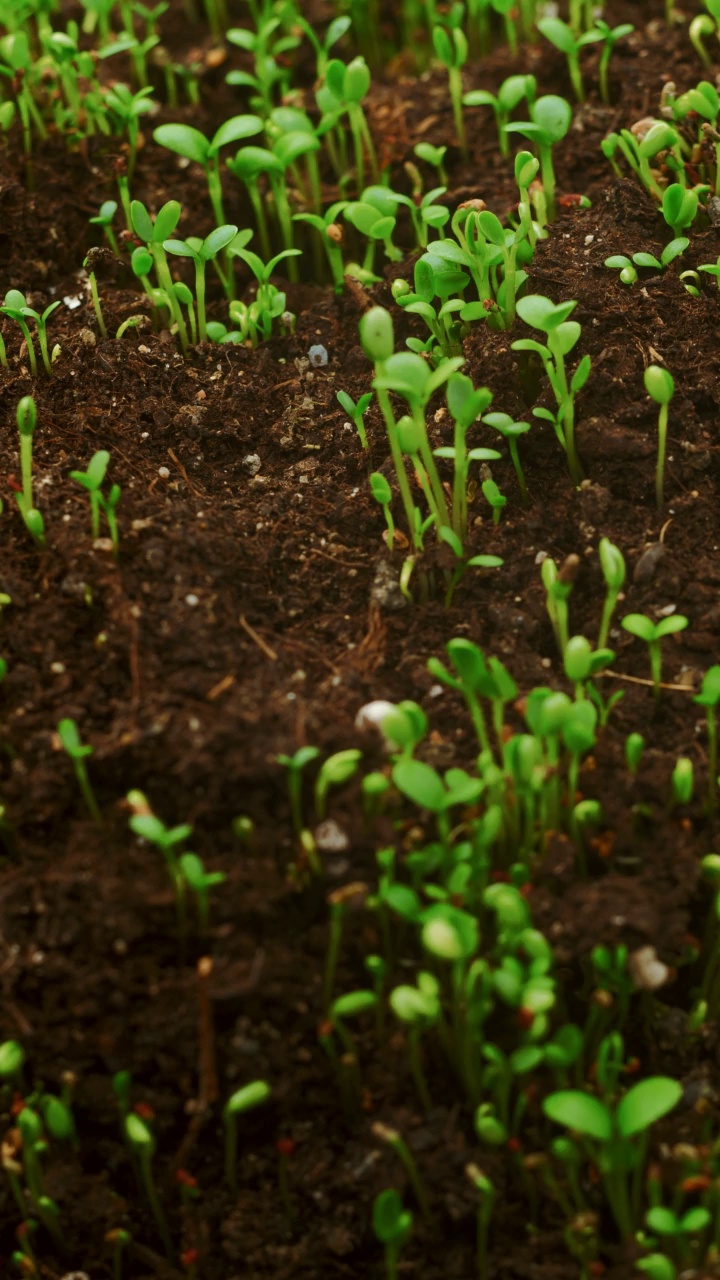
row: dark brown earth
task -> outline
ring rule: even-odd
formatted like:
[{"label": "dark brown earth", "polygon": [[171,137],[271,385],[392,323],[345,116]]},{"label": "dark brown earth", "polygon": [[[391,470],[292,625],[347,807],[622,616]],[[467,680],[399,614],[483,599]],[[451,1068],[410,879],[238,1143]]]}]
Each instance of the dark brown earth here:
[{"label": "dark brown earth", "polygon": [[[586,58],[589,98],[557,156],[559,191],[590,195],[591,209],[565,208],[535,257],[530,287],[557,300],[575,298],[593,374],[579,401],[578,439],[590,484],[574,491],[550,427],[538,422],[520,444],[533,504],[523,509],[509,460],[493,472],[509,502],[499,528],[476,498],[471,549],[503,556],[502,570],[464,579],[449,610],[439,602],[391,611],[373,600],[373,582],[385,557],[382,514],[369,496],[367,475],[388,457],[379,413],[367,414],[371,456],[364,455],[334,396],[342,388],[356,398],[370,387],[369,366],[358,344],[358,318],[371,300],[391,305],[388,284],[335,297],[325,283],[289,287],[297,329],[256,349],[205,345],[183,361],[169,336],[131,330],[120,342],[101,340],[79,271],[95,235],[87,220],[113,192],[114,143],[93,140],[85,156],[50,138],[33,160],[31,190],[14,135],[0,153],[0,279],[40,303],[79,293],[82,307],[59,309],[49,328],[63,349],[52,379],[31,379],[9,322],[3,324],[11,368],[0,371],[0,491],[4,500],[0,588],[13,598],[0,623],[3,657],[0,796],[16,838],[6,840],[0,888],[0,1036],[22,1040],[33,1080],[54,1088],[72,1070],[81,1150],[50,1170],[68,1241],[65,1258],[42,1244],[43,1275],[50,1280],[79,1267],[95,1280],[111,1275],[106,1230],[125,1225],[137,1241],[129,1275],[171,1277],[120,1137],[110,1075],[131,1070],[134,1100],[154,1109],[159,1182],[178,1250],[198,1249],[201,1280],[381,1276],[383,1264],[369,1224],[373,1195],[404,1175],[369,1133],[373,1119],[389,1121],[409,1135],[438,1215],[434,1233],[418,1222],[401,1273],[429,1280],[473,1275],[474,1203],[462,1169],[478,1153],[466,1111],[441,1061],[431,1062],[432,1114],[418,1114],[401,1039],[361,1040],[365,1110],[344,1118],[317,1035],[326,936],[325,889],[373,875],[375,838],[364,832],[353,786],[330,806],[351,839],[349,855],[328,861],[329,886],[296,892],[285,874],[294,857],[283,773],[273,757],[307,743],[329,752],[357,743],[353,717],[369,698],[417,698],[431,715],[432,746],[444,763],[472,754],[470,728],[453,694],[434,697],[426,659],[462,634],[505,661],[522,690],[563,679],[544,605],[539,553],[582,558],[570,605],[572,633],[596,634],[603,600],[596,546],[605,535],[623,550],[630,573],[621,612],[651,612],[674,605],[691,625],[664,646],[667,689],[657,707],[647,686],[647,658],[639,642],[619,630],[607,690],[625,692],[580,783],[605,806],[607,837],[582,881],[552,848],[531,893],[535,922],[549,934],[573,999],[582,999],[582,958],[597,941],[656,945],[665,962],[677,965],[707,909],[696,887],[698,860],[718,843],[701,806],[707,756],[701,711],[690,700],[720,643],[719,292],[709,277],[694,300],[671,269],[628,290],[601,263],[610,252],[659,251],[669,236],[651,200],[632,182],[615,180],[598,147],[605,133],[656,112],[664,81],[691,87],[702,75],[683,29],[669,37],[657,4],[613,4],[607,21],[632,20],[638,30],[614,54],[611,108],[598,103],[593,51]],[[170,889],[159,856],[128,833],[125,794],[139,786],[165,822],[194,824],[193,848],[228,880],[214,896],[211,937],[180,955]],[[546,1201],[536,1238],[526,1236],[527,1210],[502,1158],[482,1156],[499,1184],[491,1274],[499,1280],[569,1280],[579,1274],[563,1243],[561,1215]],[[198,955],[213,955],[212,997],[220,1096],[258,1076],[272,1083],[272,1103],[244,1122],[239,1197],[225,1190],[219,1106],[199,1116]],[[424,79],[379,77],[369,114],[398,179],[419,137],[442,145],[452,134],[445,79],[439,72]],[[541,380],[524,386],[509,336],[477,327],[466,344],[467,373],[494,392],[494,407],[524,418],[545,393]],[[171,197],[183,203],[182,234],[204,234],[212,224],[203,180],[147,139],[132,192],[155,209]],[[449,204],[477,194],[502,213],[514,194],[488,115],[472,112],[470,164],[451,149]],[[714,1045],[679,1045],[672,1010],[688,1004],[684,970],[663,992],[668,1022],[653,1039],[633,1025],[627,1039],[647,1070],[717,1075]],[[91,543],[86,499],[66,477],[102,447],[112,451],[112,478],[122,485],[120,563]],[[28,539],[12,498],[19,472],[14,406],[28,392],[37,397],[36,478],[49,546],[40,554]],[[655,412],[643,390],[642,369],[659,357],[675,375],[664,512],[654,507]],[[510,70],[533,70],[543,91],[569,92],[560,55],[539,46],[466,68],[465,87],[497,85]],[[95,751],[89,767],[104,819],[101,829],[88,820],[54,727],[70,715]],[[209,133],[240,106],[223,83],[224,70],[206,75],[201,108],[183,114]],[[100,285],[108,331],[143,307],[126,266]],[[338,990],[362,984],[362,954],[374,946],[373,928],[360,915],[350,923]],[[693,758],[699,797],[682,818],[666,813],[670,773],[678,754]],[[718,258],[720,229],[694,231],[683,269]],[[623,772],[623,743],[630,730],[643,732],[649,746],[636,784]],[[290,1137],[291,1221],[278,1192],[277,1140]],[[0,1255],[12,1252],[18,1212],[0,1186]],[[183,1166],[197,1179],[201,1195],[184,1209],[174,1174]],[[248,849],[230,831],[235,815],[251,815],[257,832]],[[601,1257],[613,1280],[633,1270],[610,1244]],[[226,214],[243,226],[250,217],[228,182]],[[662,540],[664,552],[649,575],[638,568],[646,548]],[[328,348],[327,368],[307,368],[312,343]],[[630,806],[647,804],[651,819],[638,831]],[[395,307],[397,339],[411,332]],[[672,1139],[693,1129],[681,1115]]]}]

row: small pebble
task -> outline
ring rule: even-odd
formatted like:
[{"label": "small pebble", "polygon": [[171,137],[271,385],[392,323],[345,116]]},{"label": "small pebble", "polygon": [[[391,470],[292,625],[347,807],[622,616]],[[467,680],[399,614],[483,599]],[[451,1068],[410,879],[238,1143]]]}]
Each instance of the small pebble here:
[{"label": "small pebble", "polygon": [[199,603],[199,597],[192,593],[185,596],[185,603],[190,607],[196,607]]},{"label": "small pebble", "polygon": [[165,466],[161,466],[158,470],[158,475],[163,479],[169,478],[170,473],[169,469]]},{"label": "small pebble", "polygon": [[320,344],[313,344],[308,351],[308,356],[311,366],[316,367],[321,367],[328,364],[328,353],[325,347]]},{"label": "small pebble", "polygon": [[259,471],[261,467],[261,461],[259,455],[255,454],[247,454],[242,460],[241,464],[243,471],[251,477],[256,475]]}]

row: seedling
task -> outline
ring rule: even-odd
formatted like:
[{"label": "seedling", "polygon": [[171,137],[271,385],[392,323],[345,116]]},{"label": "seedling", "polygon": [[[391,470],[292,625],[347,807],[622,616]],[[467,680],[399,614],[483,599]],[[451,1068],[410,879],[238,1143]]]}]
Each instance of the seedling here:
[{"label": "seedling", "polygon": [[625,757],[627,766],[630,774],[636,776],[645,746],[645,739],[639,732],[634,732],[628,735],[625,744]]},{"label": "seedling", "polygon": [[0,1044],[0,1081],[13,1083],[20,1088],[22,1080],[22,1073],[25,1060],[25,1054],[22,1046],[18,1041],[8,1040]]},{"label": "seedling", "polygon": [[323,215],[305,212],[294,214],[292,220],[306,223],[318,232],[327,257],[336,293],[341,294],[344,290],[344,280],[345,272],[342,249],[343,241],[343,229],[337,220],[338,215],[347,207],[347,201],[338,201],[331,205]]},{"label": "seedling", "polygon": [[124,1125],[126,1141],[138,1164],[140,1180],[146,1195],[168,1258],[172,1258],[173,1254],[172,1242],[166,1219],[159,1199],[152,1172],[152,1163],[155,1150],[155,1140],[151,1131],[142,1118],[133,1112],[125,1116]]},{"label": "seedling", "polygon": [[656,501],[659,510],[663,506],[664,486],[664,472],[667,438],[667,429],[669,405],[673,397],[675,388],[673,378],[669,371],[657,365],[649,365],[644,372],[645,390],[660,407],[658,419],[658,452],[656,468]]},{"label": "seedling", "polygon": [[512,75],[502,83],[496,96],[485,90],[473,90],[463,96],[463,105],[472,107],[489,106],[493,108],[498,134],[501,155],[509,156],[510,149],[505,127],[509,122],[511,113],[519,104],[525,98],[531,106],[535,99],[536,85],[535,77],[526,75]]},{"label": "seedling", "polygon": [[467,159],[467,146],[462,109],[463,103],[461,69],[467,60],[468,54],[468,41],[463,31],[457,26],[438,26],[433,27],[432,35],[433,45],[438,58],[448,70],[449,90],[457,139],[463,156]]},{"label": "seedling", "polygon": [[295,248],[283,250],[264,264],[257,254],[243,248],[237,248],[231,243],[230,252],[244,261],[250,268],[258,283],[255,299],[249,305],[238,301],[231,303],[230,314],[232,321],[239,326],[241,342],[248,340],[254,349],[260,341],[270,338],[275,321],[280,320],[283,324],[288,316],[291,327],[295,317],[286,310],[286,294],[271,283],[270,278],[281,260],[290,259],[291,264],[301,251]]},{"label": "seedling", "polygon": [[106,1243],[110,1245],[112,1250],[113,1280],[122,1280],[123,1274],[123,1254],[132,1242],[132,1237],[129,1232],[123,1229],[116,1228],[108,1232],[105,1236]]},{"label": "seedling", "polygon": [[560,653],[564,657],[569,637],[568,622],[568,599],[573,587],[579,564],[577,556],[568,556],[558,572],[557,563],[550,557],[544,558],[541,568],[541,578],[546,590],[546,607]]},{"label": "seedling", "polygon": [[598,550],[600,563],[606,586],[606,594],[597,644],[598,649],[606,648],[612,618],[625,581],[626,569],[624,558],[619,548],[604,537],[600,542]]},{"label": "seedling", "polygon": [[694,774],[692,761],[687,757],[679,757],[674,767],[671,780],[672,796],[672,806],[678,805],[687,805],[692,800],[694,781]]},{"label": "seedling", "polygon": [[524,421],[516,422],[507,413],[493,412],[483,416],[483,421],[498,431],[507,442],[510,455],[524,502],[530,501],[525,479],[519,459],[517,441],[520,436],[530,430],[530,423]]},{"label": "seedling", "polygon": [[238,115],[224,122],[210,140],[193,126],[181,124],[166,124],[158,126],[153,133],[154,140],[171,151],[199,164],[204,171],[217,228],[227,225],[223,205],[222,188],[219,165],[219,157],[221,148],[233,142],[261,133],[263,126],[262,120],[256,115]]},{"label": "seedling", "polygon": [[543,1109],[549,1118],[583,1137],[595,1166],[599,1170],[606,1198],[623,1237],[629,1241],[635,1229],[636,1201],[635,1185],[640,1186],[651,1125],[675,1107],[682,1097],[682,1087],[679,1082],[667,1077],[656,1076],[647,1078],[631,1088],[614,1108],[588,1093],[570,1090],[553,1093],[543,1101]]},{"label": "seedling", "polygon": [[172,278],[163,246],[165,241],[172,237],[181,215],[181,205],[176,201],[169,201],[160,209],[154,221],[143,204],[135,199],[130,206],[132,228],[147,247],[154,263],[158,282],[169,305],[176,324],[182,350],[185,354],[188,349],[188,339],[187,330],[179,302],[175,293]]},{"label": "seedling", "polygon": [[406,1142],[398,1131],[382,1123],[376,1122],[372,1127],[373,1135],[387,1145],[398,1155],[405,1169],[423,1217],[427,1223],[432,1223],[432,1218],[426,1192],[420,1177],[415,1160]]},{"label": "seedling", "polygon": [[477,1268],[478,1280],[489,1280],[488,1238],[495,1197],[495,1189],[492,1183],[485,1173],[475,1164],[467,1165],[465,1171],[478,1196],[477,1227]]},{"label": "seedling", "polygon": [[69,473],[71,479],[82,486],[88,492],[91,508],[91,528],[93,540],[100,537],[100,505],[99,492],[105,477],[110,458],[109,451],[102,450],[95,453],[91,459],[86,472],[73,471]]},{"label": "seedling", "polygon": [[336,397],[340,405],[350,417],[357,431],[363,449],[368,449],[368,441],[363,419],[372,399],[372,392],[368,392],[360,396],[356,404],[346,391],[337,391]]},{"label": "seedling", "polygon": [[635,30],[631,23],[622,23],[613,28],[600,18],[595,16],[594,24],[603,41],[603,46],[599,62],[598,73],[600,94],[604,103],[609,104],[610,100],[609,85],[609,65],[615,46],[619,40],[631,34]]},{"label": "seedling", "polygon": [[243,1087],[234,1093],[226,1104],[223,1113],[223,1121],[225,1129],[225,1173],[228,1184],[233,1192],[237,1192],[237,1132],[238,1118],[268,1100],[271,1093],[270,1087],[265,1081],[257,1080]]},{"label": "seedling", "polygon": [[575,346],[581,335],[581,326],[568,318],[577,304],[573,301],[555,305],[547,298],[540,295],[529,295],[520,299],[517,304],[518,313],[526,323],[540,330],[547,336],[547,346],[526,338],[512,343],[512,350],[534,352],[540,356],[558,405],[556,416],[544,409],[534,409],[535,416],[551,420],[558,439],[565,451],[571,476],[575,484],[579,484],[584,475],[575,447],[575,396],[585,385],[590,374],[591,362],[589,354],[582,357],[569,383],[565,366],[565,358]]},{"label": "seedling", "polygon": [[303,817],[302,796],[303,772],[307,765],[313,762],[320,754],[319,748],[307,746],[298,749],[292,757],[282,754],[276,757],[277,763],[287,768],[287,784],[292,824],[297,838],[301,838],[305,825]]},{"label": "seedling", "polygon": [[538,20],[536,25],[541,34],[566,56],[570,79],[578,102],[584,102],[585,94],[580,66],[580,52],[582,48],[605,38],[605,33],[599,29],[592,29],[576,36],[569,25],[557,17],[545,17]]},{"label": "seedling", "polygon": [[442,185],[447,185],[447,174],[444,162],[447,151],[447,146],[437,147],[431,144],[424,142],[416,144],[413,149],[416,156],[421,160],[431,165],[437,169],[439,181]]},{"label": "seedling", "polygon": [[572,119],[572,109],[566,100],[556,95],[546,95],[539,98],[530,107],[530,122],[513,122],[504,126],[506,132],[519,133],[535,142],[538,149],[544,194],[547,205],[548,216],[552,221],[556,215],[555,178],[552,154],[552,147],[567,135]]},{"label": "seedling", "polygon": [[482,493],[492,510],[493,514],[493,523],[497,526],[499,523],[504,509],[507,504],[507,498],[500,491],[498,486],[494,480],[487,479],[482,482]]},{"label": "seedling", "polygon": [[677,614],[673,614],[662,618],[656,625],[646,615],[632,614],[625,616],[621,621],[622,627],[631,634],[643,639],[648,646],[650,665],[655,698],[660,696],[662,666],[661,642],[664,636],[678,633],[686,628],[689,624],[687,617]]},{"label": "seedling", "polygon": [[413,1221],[412,1214],[403,1208],[402,1201],[396,1190],[389,1188],[380,1193],[374,1202],[372,1219],[375,1236],[384,1247],[386,1280],[397,1280],[399,1256],[411,1233]]},{"label": "seedling", "polygon": [[331,786],[340,786],[353,777],[357,771],[362,755],[361,751],[354,749],[347,749],[336,753],[325,760],[321,766],[316,779],[314,796],[316,812],[318,819],[322,820],[326,817],[327,795]]},{"label": "seedling", "polygon": [[102,819],[88,776],[85,760],[93,754],[92,746],[82,744],[76,722],[70,718],[64,718],[58,725],[57,730],[62,746],[72,761],[78,784],[86,806],[94,821],[101,823]]},{"label": "seedling", "polygon": [[210,889],[226,880],[225,872],[206,872],[203,862],[197,855],[191,852],[181,854],[179,860],[180,872],[188,886],[196,896],[198,917],[199,934],[204,935],[208,932],[210,907]]},{"label": "seedling", "polygon": [[163,242],[165,252],[182,257],[190,258],[193,262],[195,270],[195,298],[197,307],[198,342],[205,342],[207,338],[207,328],[205,295],[206,289],[205,272],[207,263],[214,260],[237,237],[238,229],[234,224],[220,225],[199,243],[170,239]]},{"label": "seedling", "polygon": [[720,665],[714,665],[707,670],[704,676],[700,693],[695,696],[693,700],[696,704],[706,708],[708,749],[708,805],[710,812],[714,813],[717,803],[717,792],[720,781],[718,777],[717,709],[720,699]]},{"label": "seedling", "polygon": [[681,183],[672,183],[666,187],[662,199],[661,210],[664,218],[676,238],[687,228],[691,225],[697,214],[699,202],[698,192],[686,189]]},{"label": "seedling", "polygon": [[393,550],[395,534],[395,525],[391,510],[392,492],[390,485],[385,476],[380,473],[376,472],[370,475],[369,480],[372,497],[382,506],[386,523],[385,542],[389,551]]},{"label": "seedling", "polygon": [[33,505],[32,461],[33,455],[33,437],[37,423],[37,413],[35,401],[32,396],[24,396],[17,405],[16,419],[20,437],[20,455],[22,486],[22,491],[16,494],[16,501],[26,527],[38,546],[45,547],[44,531],[44,522],[41,514]]},{"label": "seedling", "polygon": [[126,798],[132,812],[129,822],[130,829],[138,836],[152,844],[161,851],[168,872],[175,888],[179,923],[182,931],[184,926],[184,881],[176,851],[177,847],[186,841],[192,831],[190,824],[182,824],[170,829],[153,813],[145,796],[139,791],[131,791]]}]

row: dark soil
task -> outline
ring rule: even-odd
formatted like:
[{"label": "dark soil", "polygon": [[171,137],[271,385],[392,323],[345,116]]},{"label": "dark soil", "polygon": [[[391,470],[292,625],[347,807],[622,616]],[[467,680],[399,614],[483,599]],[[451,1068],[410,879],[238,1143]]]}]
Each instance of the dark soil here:
[{"label": "dark soil", "polygon": [[[297,332],[256,349],[205,345],[183,361],[169,335],[130,330],[119,343],[100,339],[80,265],[95,238],[87,220],[114,191],[112,142],[92,140],[86,156],[52,138],[38,150],[29,187],[15,134],[0,154],[2,288],[23,288],[38,309],[57,297],[80,297],[79,308],[60,307],[49,328],[63,349],[52,379],[31,379],[9,322],[3,324],[11,368],[0,371],[2,542],[0,588],[13,598],[3,617],[1,797],[16,838],[6,840],[0,891],[0,1035],[24,1043],[33,1080],[52,1088],[73,1071],[80,1152],[57,1163],[48,1175],[68,1236],[65,1258],[42,1241],[43,1274],[50,1280],[78,1267],[95,1280],[111,1275],[105,1232],[126,1225],[135,1237],[129,1275],[172,1277],[122,1143],[110,1077],[121,1068],[133,1072],[133,1100],[154,1110],[158,1178],[178,1249],[198,1249],[201,1280],[381,1276],[380,1252],[370,1229],[370,1202],[384,1185],[401,1185],[402,1172],[369,1133],[373,1119],[389,1121],[409,1135],[438,1215],[434,1233],[417,1223],[402,1273],[430,1280],[473,1275],[474,1204],[463,1166],[481,1155],[441,1062],[430,1064],[436,1110],[423,1119],[416,1108],[401,1039],[363,1044],[365,1114],[344,1119],[317,1032],[326,937],[325,889],[294,890],[286,875],[294,856],[283,772],[273,758],[306,743],[331,751],[357,744],[354,716],[370,698],[416,698],[432,717],[431,750],[443,765],[472,755],[470,728],[455,695],[435,689],[425,663],[455,635],[468,636],[506,663],[522,690],[563,682],[540,582],[541,553],[582,559],[570,604],[572,633],[596,634],[603,600],[597,544],[606,535],[624,551],[630,573],[619,614],[675,608],[691,625],[664,647],[666,691],[656,705],[641,642],[614,630],[617,659],[602,689],[625,693],[581,778],[584,793],[602,799],[607,823],[587,880],[576,879],[558,842],[531,889],[534,918],[552,940],[571,989],[582,990],[582,959],[597,941],[653,946],[674,966],[704,918],[695,893],[699,858],[718,842],[702,813],[706,758],[702,711],[690,699],[720,646],[719,292],[708,276],[692,299],[672,269],[627,289],[601,263],[610,252],[659,251],[669,237],[655,206],[632,181],[616,181],[598,149],[604,134],[654,112],[668,78],[685,90],[702,77],[684,28],[669,36],[653,3],[608,5],[608,21],[633,20],[637,30],[614,54],[611,108],[597,100],[594,52],[586,56],[589,98],[557,156],[559,191],[590,195],[591,209],[564,208],[532,264],[531,291],[574,300],[593,374],[579,402],[578,440],[590,483],[574,491],[551,427],[538,421],[520,445],[533,503],[524,510],[508,459],[493,468],[509,506],[497,528],[479,494],[472,508],[472,551],[502,555],[502,570],[464,578],[453,604],[394,608],[379,602],[375,579],[385,560],[382,513],[368,494],[367,474],[388,460],[380,414],[368,412],[369,457],[345,422],[335,392],[364,393],[371,377],[357,338],[360,314],[372,300],[391,305],[388,284],[340,296],[310,281],[288,289]],[[128,833],[125,794],[141,787],[165,822],[194,824],[193,847],[228,880],[214,896],[210,938],[179,953],[171,891],[159,856]],[[254,1077],[272,1082],[272,1103],[242,1123],[240,1195],[231,1197],[223,1181],[220,1108],[200,1109],[197,958],[213,955],[212,1002],[220,1097]],[[441,144],[453,135],[444,76],[391,75],[373,91],[371,118],[399,178],[418,138]],[[550,1207],[537,1239],[525,1236],[526,1204],[501,1183],[492,1241],[496,1280],[569,1280],[579,1274],[563,1243],[561,1215]],[[494,392],[494,407],[524,418],[546,392],[543,379],[528,382],[506,335],[477,326],[466,344],[467,373]],[[202,234],[212,225],[202,174],[154,145],[148,133],[132,192],[154,210],[171,197],[183,202],[182,234]],[[489,112],[470,113],[471,164],[451,150],[449,203],[480,195],[500,213],[514,200],[510,167],[500,159]],[[112,451],[112,478],[122,485],[120,562],[91,543],[87,499],[66,477],[102,447]],[[717,1086],[714,1046],[680,1043],[672,1014],[687,994],[682,980],[666,987],[667,1035],[633,1031],[647,1070],[703,1074]],[[29,540],[13,502],[19,471],[14,406],[31,390],[39,403],[34,465],[48,548],[40,554]],[[660,358],[675,375],[664,513],[654,506],[655,410],[643,392],[643,367]],[[569,92],[561,56],[537,45],[512,62],[505,51],[466,69],[465,86],[498,84],[510,70],[533,70],[543,91]],[[374,852],[351,787],[331,808],[351,840],[348,854],[328,859],[329,887],[373,876]],[[89,767],[105,822],[90,823],[54,727],[70,715],[95,751]],[[211,133],[237,106],[221,70],[205,76],[202,107],[177,113]],[[108,331],[144,306],[122,266],[100,286]],[[698,799],[683,818],[666,815],[670,773],[679,754],[694,760]],[[376,940],[361,916],[350,925],[338,990],[362,984],[362,956]],[[720,229],[694,232],[683,270],[719,257]],[[279,1195],[277,1139],[293,1138],[290,1222]],[[648,746],[636,783],[622,767],[627,732],[642,731]],[[18,1211],[0,1186],[0,1254],[11,1254]],[[183,1166],[199,1181],[200,1197],[183,1207],[175,1173]],[[232,836],[232,818],[251,815],[257,832],[249,848]],[[602,1257],[613,1280],[631,1275],[630,1263],[609,1251]],[[228,184],[226,214],[243,226],[250,217]],[[328,348],[328,366],[312,370],[305,357],[314,342]],[[692,1112],[681,1112],[672,1140],[692,1132]],[[641,801],[651,815],[639,830],[630,808]],[[435,443],[447,442],[447,418],[438,417]],[[395,307],[397,337],[411,331]]]}]

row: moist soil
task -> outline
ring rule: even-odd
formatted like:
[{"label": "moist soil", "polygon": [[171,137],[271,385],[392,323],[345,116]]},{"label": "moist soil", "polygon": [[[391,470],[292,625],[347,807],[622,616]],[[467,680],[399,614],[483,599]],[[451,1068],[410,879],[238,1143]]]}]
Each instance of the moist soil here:
[{"label": "moist soil", "polygon": [[[363,1109],[344,1114],[318,1036],[327,930],[326,892],[354,879],[373,883],[374,851],[394,833],[364,830],[356,785],[331,803],[350,848],[326,857],[326,883],[300,887],[287,875],[295,857],[280,753],[311,743],[326,753],[358,744],[355,715],[370,698],[417,699],[432,720],[426,758],[440,766],[473,758],[471,729],[459,699],[435,686],[425,664],[454,636],[467,636],[506,663],[523,693],[540,683],[564,687],[539,575],[543,554],[581,560],[570,602],[571,633],[597,634],[603,597],[597,542],[606,535],[624,551],[629,575],[619,613],[678,610],[691,625],[664,643],[664,694],[653,699],[643,645],[618,628],[611,633],[617,656],[602,692],[623,694],[581,775],[582,794],[600,798],[607,818],[582,879],[560,837],[551,844],[528,892],[535,923],[549,934],[571,1000],[584,1000],[583,959],[596,942],[654,945],[664,962],[678,967],[707,907],[697,888],[699,859],[718,839],[702,809],[706,756],[702,709],[691,703],[704,670],[719,656],[720,293],[709,276],[691,298],[673,268],[626,289],[602,263],[609,253],[659,252],[669,235],[654,204],[632,180],[616,180],[598,148],[604,134],[656,112],[664,83],[690,88],[702,76],[684,27],[669,35],[656,4],[608,5],[607,21],[632,20],[637,30],[614,53],[611,107],[596,97],[596,53],[587,52],[588,99],[556,154],[559,192],[591,197],[588,210],[567,201],[531,268],[529,289],[576,306],[593,372],[579,400],[578,440],[589,483],[574,490],[551,426],[537,420],[519,445],[532,500],[525,508],[506,454],[492,472],[509,501],[498,527],[478,491],[471,508],[471,551],[503,556],[502,570],[466,574],[449,609],[438,601],[408,607],[395,586],[399,566],[384,549],[382,513],[369,495],[368,472],[390,468],[382,419],[370,408],[366,453],[335,399],[341,388],[357,399],[370,385],[370,368],[358,344],[358,319],[372,301],[393,307],[398,342],[419,329],[391,303],[389,277],[413,272],[411,257],[370,292],[356,286],[337,298],[327,284],[287,286],[297,329],[256,348],[202,345],[183,360],[169,334],[131,329],[119,342],[100,338],[81,264],[97,238],[87,220],[113,192],[118,143],[101,139],[74,153],[52,136],[26,169],[14,134],[0,152],[2,288],[23,288],[37,308],[68,298],[49,323],[62,352],[52,379],[32,379],[9,322],[3,323],[11,367],[0,372],[2,531],[1,587],[13,600],[4,612],[0,793],[8,818],[0,887],[0,1035],[23,1041],[33,1081],[54,1089],[72,1071],[80,1149],[49,1164],[48,1189],[61,1207],[66,1253],[41,1240],[42,1274],[50,1280],[80,1268],[94,1280],[111,1276],[106,1231],[122,1226],[133,1232],[128,1275],[173,1277],[122,1142],[111,1074],[131,1071],[134,1103],[152,1109],[157,1140],[156,1174],[178,1251],[197,1249],[202,1279],[382,1276],[382,1260],[369,1223],[372,1199],[384,1185],[403,1187],[403,1171],[370,1134],[375,1119],[397,1125],[413,1146],[437,1216],[433,1230],[417,1221],[400,1273],[425,1279],[474,1275],[474,1199],[462,1169],[478,1158],[498,1179],[490,1274],[503,1280],[575,1277],[559,1211],[545,1200],[536,1237],[526,1234],[527,1207],[503,1160],[480,1149],[452,1079],[439,1059],[428,1062],[434,1110],[419,1113],[401,1036],[361,1037]],[[214,896],[208,937],[179,946],[171,890],[159,855],[129,834],[126,794],[141,787],[164,822],[193,824],[193,848],[227,879]],[[399,59],[374,83],[368,115],[398,184],[419,138],[442,146],[453,136],[444,74],[416,76]],[[713,1037],[686,1038],[682,1014],[692,982],[684,968],[664,990],[653,1029],[631,1025],[627,1042],[647,1073],[669,1072],[715,1098],[717,1058]],[[197,959],[213,959],[210,992],[220,1098],[255,1077],[272,1082],[272,1103],[243,1120],[238,1195],[223,1181],[221,1112],[200,1055]],[[510,350],[511,336],[477,325],[465,343],[466,372],[516,419],[547,402],[547,385]],[[479,196],[500,214],[514,201],[510,167],[500,158],[490,113],[469,114],[470,163],[450,145],[448,204]],[[153,210],[172,197],[183,203],[182,234],[204,234],[212,224],[202,173],[153,144],[149,132],[132,190]],[[111,450],[113,479],[121,485],[119,562],[91,538],[86,497],[67,478],[99,448]],[[36,396],[35,476],[48,550],[33,547],[14,505],[19,472],[14,406],[28,392]],[[570,92],[561,55],[538,44],[511,59],[504,49],[465,69],[465,87],[496,87],[511,70],[533,71],[542,91]],[[674,373],[664,510],[655,507],[656,410],[643,392],[643,367],[660,360]],[[54,727],[70,715],[94,750],[89,766],[104,824],[90,822]],[[209,133],[241,107],[224,84],[225,67],[204,73],[201,107],[161,113],[158,119],[189,119]],[[99,280],[108,332],[144,307],[127,266],[111,263]],[[336,989],[363,985],[362,959],[378,942],[363,914],[350,918]],[[693,759],[698,799],[681,814],[667,814],[670,773],[679,754]],[[720,229],[694,231],[683,269],[717,260]],[[0,1255],[11,1254],[18,1212],[5,1185],[0,1188]],[[642,732],[648,746],[636,781],[623,768],[627,732]],[[608,1277],[630,1277],[632,1261],[610,1242],[600,1253]],[[290,1211],[279,1189],[277,1142],[287,1138]],[[171,8],[164,34],[187,57],[185,25]],[[671,1141],[695,1133],[689,1101],[666,1135]],[[231,832],[235,815],[250,815],[256,834],[243,846]],[[242,227],[250,215],[228,183],[226,214]],[[431,425],[435,445],[449,441],[440,399]],[[199,1194],[182,1202],[178,1168],[197,1178]],[[311,345],[325,345],[328,365],[309,366]],[[211,297],[210,315],[224,316],[221,297]],[[497,443],[479,427],[476,443]]]}]

